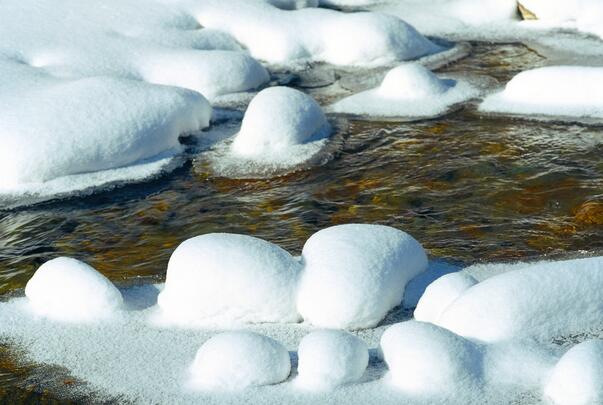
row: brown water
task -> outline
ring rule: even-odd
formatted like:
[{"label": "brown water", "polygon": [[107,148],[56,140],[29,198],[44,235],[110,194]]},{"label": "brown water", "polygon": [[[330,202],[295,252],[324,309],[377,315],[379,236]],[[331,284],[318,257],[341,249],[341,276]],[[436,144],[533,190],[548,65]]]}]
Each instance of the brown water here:
[{"label": "brown water", "polygon": [[[83,198],[75,198],[0,213],[0,295],[22,288],[34,271],[44,261],[63,254],[85,260],[117,283],[129,283],[142,278],[163,279],[169,255],[182,240],[207,232],[235,232],[259,236],[297,253],[311,233],[331,225],[352,222],[388,224],[409,232],[427,248],[431,256],[464,263],[535,258],[545,255],[563,256],[603,251],[603,127],[482,116],[471,106],[438,119],[411,123],[351,121],[341,126],[335,156],[327,163],[278,178],[259,180],[238,180],[216,177],[205,165],[203,155],[171,174],[149,183],[127,186]],[[543,58],[523,46],[474,44],[472,55],[442,70],[448,72],[466,72],[489,75],[503,83],[520,71],[547,63]],[[46,385],[28,383],[33,368],[19,366],[0,346],[0,403],[51,403],[54,395],[45,393]],[[67,382],[64,387],[68,393],[72,384]]]}]

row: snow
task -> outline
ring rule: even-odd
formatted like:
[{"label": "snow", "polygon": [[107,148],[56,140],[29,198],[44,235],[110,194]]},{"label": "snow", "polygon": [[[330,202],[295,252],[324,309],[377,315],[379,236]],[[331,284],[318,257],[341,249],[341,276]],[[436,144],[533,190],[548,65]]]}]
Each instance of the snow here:
[{"label": "snow", "polygon": [[541,262],[491,277],[466,290],[440,315],[436,323],[460,335],[488,342],[530,338],[545,340],[603,326],[603,257],[589,258],[555,262]]},{"label": "snow", "polygon": [[295,293],[300,266],[289,253],[277,246],[268,242],[251,236],[221,233],[214,233],[191,238],[179,245],[170,258],[167,271],[165,289],[159,294],[158,305],[161,310],[158,317],[160,322],[189,326],[212,323],[216,324],[260,322],[296,322],[299,318],[296,308]]},{"label": "snow", "polygon": [[232,331],[215,335],[201,346],[196,355],[190,370],[191,376],[190,387],[194,389],[207,390],[241,389],[253,386],[276,384],[286,380],[291,370],[291,363],[288,351],[283,345],[271,338],[250,331]]},{"label": "snow", "polygon": [[415,321],[408,321],[393,325],[386,330],[381,337],[380,346],[381,351],[390,371],[389,375],[391,383],[401,390],[416,395],[432,395],[453,392],[458,386],[479,384],[481,377],[481,354],[479,348],[473,343],[447,330],[432,324]]},{"label": "snow", "polygon": [[580,0],[569,2],[561,0],[521,0],[521,4],[535,15],[538,20],[548,23],[575,28],[581,31],[590,32],[603,38],[603,29],[601,26],[601,21],[603,17],[603,4],[598,0]]},{"label": "snow", "polygon": [[539,115],[582,118],[603,118],[603,100],[598,96],[603,90],[603,68],[576,66],[550,66],[521,72],[517,75],[505,86],[504,90],[486,98],[480,106],[480,110],[486,112],[507,113],[523,115]]},{"label": "snow", "polygon": [[367,345],[363,340],[347,332],[338,330],[317,330],[305,336],[301,341],[298,348],[298,377],[296,381],[300,386],[309,389],[331,389],[335,386],[357,382],[361,379],[368,365],[369,357]]},{"label": "snow", "polygon": [[401,304],[407,282],[427,268],[427,257],[420,243],[404,232],[388,226],[360,224],[348,224],[330,227],[313,234],[306,242],[302,251],[303,270],[298,291],[297,307],[304,320],[318,327],[342,329],[358,329],[372,327],[378,324],[391,309]]},{"label": "snow", "polygon": [[555,405],[586,405],[603,403],[603,340],[588,340],[573,347],[562,357],[554,368],[544,390],[544,397]]},{"label": "snow", "polygon": [[463,272],[456,272],[445,275],[428,285],[424,293],[421,297],[414,311],[414,318],[420,321],[435,323],[446,309],[462,294],[468,289],[477,283],[477,280],[471,276]]},{"label": "snow", "polygon": [[111,317],[122,305],[123,301],[121,293],[109,280],[89,265],[75,259],[60,256],[41,265],[26,285],[25,294],[34,313],[39,316],[66,322],[88,322]]},{"label": "snow", "polygon": [[349,96],[333,104],[330,109],[335,112],[362,115],[392,117],[400,116],[411,117],[433,117],[449,111],[452,106],[468,100],[479,95],[480,91],[465,80],[441,79],[420,64],[414,63],[408,63],[396,67],[388,72],[379,87]]}]

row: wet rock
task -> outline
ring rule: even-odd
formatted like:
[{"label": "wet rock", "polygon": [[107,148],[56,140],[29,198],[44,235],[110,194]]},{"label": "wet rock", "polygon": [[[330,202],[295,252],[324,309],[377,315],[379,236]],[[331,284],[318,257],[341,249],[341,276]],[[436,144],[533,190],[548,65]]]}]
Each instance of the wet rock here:
[{"label": "wet rock", "polygon": [[580,206],[576,211],[575,216],[576,221],[583,224],[592,225],[603,225],[603,201],[587,201]]}]

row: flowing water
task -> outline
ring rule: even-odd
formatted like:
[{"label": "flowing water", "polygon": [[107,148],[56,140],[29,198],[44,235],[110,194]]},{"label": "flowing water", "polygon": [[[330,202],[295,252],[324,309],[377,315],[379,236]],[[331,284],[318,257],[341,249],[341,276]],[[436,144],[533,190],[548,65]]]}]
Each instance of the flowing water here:
[{"label": "flowing water", "polygon": [[[206,232],[232,232],[254,235],[276,243],[298,255],[310,234],[330,225],[355,222],[388,224],[409,232],[427,248],[431,256],[466,264],[482,261],[500,261],[595,253],[603,249],[603,126],[521,120],[480,115],[472,104],[441,118],[410,123],[347,120],[339,127],[330,161],[273,179],[237,180],[218,176],[209,169],[203,154],[173,173],[148,183],[121,187],[89,196],[39,204],[33,207],[0,211],[0,295],[17,294],[42,262],[62,254],[86,261],[119,284],[163,279],[170,254],[181,241]],[[463,72],[489,76],[503,84],[521,70],[546,64],[547,60],[520,44],[499,45],[474,44],[471,55],[439,71],[454,73]],[[21,365],[10,352],[0,346],[0,403],[53,403],[60,390],[75,396],[74,382],[67,377],[49,383],[32,378],[32,374],[43,375],[37,367]]]}]

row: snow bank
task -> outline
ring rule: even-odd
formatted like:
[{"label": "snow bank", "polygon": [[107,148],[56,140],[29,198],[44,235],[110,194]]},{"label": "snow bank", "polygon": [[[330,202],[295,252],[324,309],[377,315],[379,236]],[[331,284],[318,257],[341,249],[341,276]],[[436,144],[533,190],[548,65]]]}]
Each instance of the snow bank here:
[{"label": "snow bank", "polygon": [[190,386],[195,389],[241,389],[251,386],[259,386],[279,383],[287,379],[290,373],[291,365],[289,354],[285,347],[273,339],[256,333],[244,331],[221,333],[211,338],[201,346],[196,355],[190,370],[191,375]]},{"label": "snow bank", "polygon": [[318,330],[306,335],[299,344],[298,353],[298,371],[299,375],[297,382],[302,386],[310,388],[331,388],[335,386],[356,382],[361,379],[367,367],[369,358],[367,346],[363,340],[347,332],[335,330]]},{"label": "snow bank", "polygon": [[421,297],[414,312],[414,318],[419,321],[435,323],[446,309],[462,294],[468,289],[477,283],[477,280],[471,276],[463,272],[457,272],[445,275],[436,280],[427,287],[424,293]]},{"label": "snow bank", "polygon": [[414,321],[408,321],[393,325],[384,332],[381,338],[380,347],[383,357],[389,368],[391,381],[396,387],[413,394],[422,395],[438,395],[455,391],[458,387],[475,386],[481,382],[481,355],[478,347],[471,342],[447,330],[431,324]]},{"label": "snow bank", "polygon": [[589,340],[572,347],[559,361],[553,370],[544,390],[545,398],[557,405],[580,405],[603,404],[603,340]]},{"label": "snow bank", "polygon": [[179,245],[172,255],[168,265],[165,288],[159,295],[158,300],[162,320],[169,323],[173,322],[185,326],[204,323],[275,322],[296,322],[299,318],[296,308],[295,291],[299,269],[299,265],[289,253],[277,246],[263,240],[249,236],[223,233],[214,233],[191,238]]},{"label": "snow bank", "polygon": [[409,280],[427,268],[427,257],[421,245],[409,235],[397,229],[381,225],[347,224],[324,229],[312,235],[306,242],[302,250],[303,271],[298,292],[297,305],[299,312],[307,322],[320,327],[354,329],[366,328],[374,326],[381,321],[388,311],[401,303],[405,286]]},{"label": "snow bank", "polygon": [[446,112],[454,105],[472,98],[478,95],[479,91],[465,81],[457,81],[450,79],[441,79],[421,65],[412,63],[401,65],[389,71],[378,88],[366,91],[344,98],[331,106],[331,110],[335,112],[363,115],[384,116],[401,116],[420,117],[435,116]]},{"label": "snow bank", "polygon": [[550,66],[522,72],[515,76],[505,87],[503,91],[487,97],[479,107],[480,111],[526,115],[542,115],[564,117],[587,118],[603,118],[603,101],[599,95],[603,92],[603,68],[595,67],[569,66]]},{"label": "snow bank", "polygon": [[470,288],[453,302],[441,315],[435,323],[460,335],[490,342],[520,338],[550,339],[557,336],[566,335],[603,326],[603,257],[590,258],[555,262],[542,262],[527,266],[522,269],[500,274],[485,280]]},{"label": "snow bank", "polygon": [[535,15],[538,20],[559,25],[567,25],[578,29],[579,30],[593,33],[603,38],[603,27],[601,27],[601,22],[603,18],[603,4],[598,0],[579,0],[570,2],[561,0],[520,0],[521,4],[532,13]]},{"label": "snow bank", "polygon": [[75,259],[64,257],[59,257],[43,264],[34,274],[27,284],[25,290],[25,294],[32,309],[38,315],[61,321],[76,322],[92,321],[110,317],[117,310],[122,306],[123,299],[118,289],[105,277],[89,265]]}]

